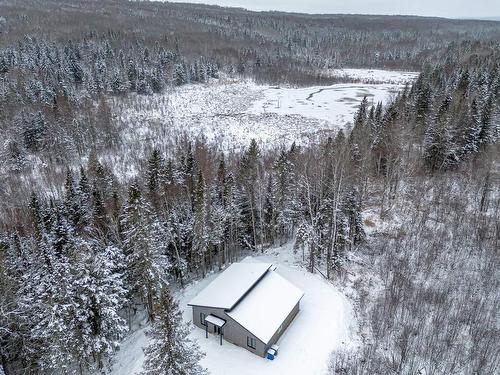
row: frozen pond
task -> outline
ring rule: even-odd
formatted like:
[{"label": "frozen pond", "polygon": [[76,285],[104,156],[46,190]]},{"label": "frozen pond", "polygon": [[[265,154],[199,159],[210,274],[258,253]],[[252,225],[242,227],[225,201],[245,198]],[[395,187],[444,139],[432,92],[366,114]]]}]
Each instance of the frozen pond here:
[{"label": "frozen pond", "polygon": [[263,98],[254,102],[248,111],[255,114],[262,113],[276,113],[282,115],[299,115],[310,118],[327,121],[339,127],[343,127],[348,122],[352,121],[354,115],[364,97],[367,97],[369,104],[375,104],[379,102],[387,102],[405,86],[400,84],[338,84],[330,86],[322,86],[302,88],[268,88],[263,91]]},{"label": "frozen pond", "polygon": [[268,87],[264,89],[262,98],[252,103],[249,112],[254,114],[265,113],[276,113],[282,115],[299,115],[329,122],[339,127],[343,127],[346,123],[351,121],[361,101],[366,97],[371,105],[380,102],[386,103],[408,84],[414,81],[419,75],[415,72],[405,72],[363,69],[332,70],[330,75],[340,77],[346,80],[351,79],[360,83],[337,84],[329,86],[316,86],[301,88]]}]

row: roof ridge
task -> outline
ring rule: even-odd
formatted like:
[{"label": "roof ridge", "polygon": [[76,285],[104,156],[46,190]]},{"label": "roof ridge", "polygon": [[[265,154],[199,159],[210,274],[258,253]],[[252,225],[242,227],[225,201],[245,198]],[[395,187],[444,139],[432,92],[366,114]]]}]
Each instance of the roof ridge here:
[{"label": "roof ridge", "polygon": [[271,263],[265,272],[251,285],[229,309],[225,309],[226,312],[230,312],[232,310],[248,295],[263,278],[267,275],[268,275],[270,270],[273,265],[272,263]]},{"label": "roof ridge", "polygon": [[[195,306],[221,309],[227,312],[233,309],[262,279],[272,267],[273,263],[255,262],[257,263],[243,262],[235,262],[230,265],[193,298],[188,304],[188,306]],[[217,290],[223,291],[223,295],[215,292]],[[220,296],[214,299],[209,296]],[[241,279],[241,283],[237,281]]]}]

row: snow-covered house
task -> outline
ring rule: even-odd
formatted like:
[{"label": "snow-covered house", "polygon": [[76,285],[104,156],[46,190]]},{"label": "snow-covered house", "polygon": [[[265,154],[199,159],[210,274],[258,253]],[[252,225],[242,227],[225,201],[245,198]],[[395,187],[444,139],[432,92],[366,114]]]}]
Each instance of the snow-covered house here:
[{"label": "snow-covered house", "polygon": [[268,351],[278,340],[297,314],[299,310],[299,304],[304,293],[273,270],[271,264],[257,263],[233,263],[193,299],[187,304],[193,308],[193,321],[195,325],[205,330],[207,339],[209,334],[218,334],[222,345],[222,337],[229,342],[242,347],[260,356],[265,357]]}]

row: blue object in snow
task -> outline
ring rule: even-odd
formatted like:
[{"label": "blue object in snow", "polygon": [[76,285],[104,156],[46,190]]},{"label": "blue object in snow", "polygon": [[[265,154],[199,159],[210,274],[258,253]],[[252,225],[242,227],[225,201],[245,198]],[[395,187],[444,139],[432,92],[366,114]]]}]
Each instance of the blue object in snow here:
[{"label": "blue object in snow", "polygon": [[275,356],[275,351],[273,349],[269,349],[267,353],[267,359],[272,360],[274,360]]}]

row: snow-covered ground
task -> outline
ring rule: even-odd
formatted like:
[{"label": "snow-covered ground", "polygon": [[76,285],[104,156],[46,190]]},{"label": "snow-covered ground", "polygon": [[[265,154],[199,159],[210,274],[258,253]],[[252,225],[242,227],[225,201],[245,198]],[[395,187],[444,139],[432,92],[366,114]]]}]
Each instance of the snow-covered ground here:
[{"label": "snow-covered ground", "polygon": [[329,86],[317,86],[302,88],[288,88],[270,87],[263,90],[263,97],[253,103],[249,110],[250,113],[259,114],[272,112],[282,115],[300,115],[307,118],[311,118],[324,121],[325,129],[342,128],[351,121],[361,101],[366,96],[370,104],[387,101],[405,86],[401,84],[360,84],[337,84]]},{"label": "snow-covered ground", "polygon": [[252,137],[268,146],[277,144],[306,143],[324,132],[343,128],[351,121],[361,100],[366,96],[370,102],[386,102],[406,85],[417,77],[417,73],[350,69],[333,73],[358,83],[305,87],[279,87],[258,85],[251,81],[234,80],[223,78],[206,84],[188,85],[177,88],[165,94],[151,97],[136,96],[122,100],[117,98],[114,108],[117,117],[124,126],[124,139],[153,141],[159,136],[163,141],[167,136],[175,137],[183,133],[193,136],[203,136],[209,141],[218,143],[227,150],[234,149],[247,144]]},{"label": "snow-covered ground", "polygon": [[[211,335],[206,340],[204,331],[194,326],[191,337],[197,340],[201,348],[207,354],[201,363],[214,375],[293,375],[297,374],[320,375],[325,374],[330,354],[333,350],[352,347],[357,343],[356,328],[352,308],[347,298],[337,289],[319,275],[307,272],[295,259],[291,243],[280,248],[271,249],[262,254],[247,258],[243,261],[272,263],[278,265],[277,272],[305,292],[301,302],[300,311],[278,342],[280,347],[279,356],[273,361],[261,358],[244,349],[224,341],[220,347],[218,337]],[[144,357],[142,348],[148,344],[142,328],[123,343],[122,348],[116,358],[117,363],[113,370],[113,374],[128,375],[140,371]],[[193,283],[178,293],[179,304],[184,310],[183,316],[186,321],[192,321],[192,310],[186,304],[219,275],[215,273],[198,282]]]}]

